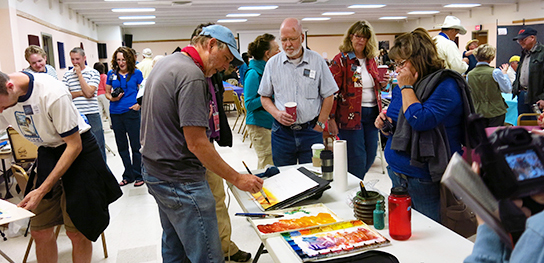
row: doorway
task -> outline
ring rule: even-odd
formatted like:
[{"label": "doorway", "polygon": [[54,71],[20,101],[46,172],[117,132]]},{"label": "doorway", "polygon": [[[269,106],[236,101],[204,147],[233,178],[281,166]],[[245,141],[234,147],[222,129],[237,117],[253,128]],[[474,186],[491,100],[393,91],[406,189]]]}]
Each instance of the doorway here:
[{"label": "doorway", "polygon": [[479,41],[479,45],[486,44],[488,43],[488,30],[480,30],[478,31],[472,31],[472,39],[476,39]]},{"label": "doorway", "polygon": [[47,55],[47,59],[46,63],[50,65],[55,68],[54,55],[53,45],[52,36],[48,34],[42,33],[42,38],[43,48],[45,52]]}]

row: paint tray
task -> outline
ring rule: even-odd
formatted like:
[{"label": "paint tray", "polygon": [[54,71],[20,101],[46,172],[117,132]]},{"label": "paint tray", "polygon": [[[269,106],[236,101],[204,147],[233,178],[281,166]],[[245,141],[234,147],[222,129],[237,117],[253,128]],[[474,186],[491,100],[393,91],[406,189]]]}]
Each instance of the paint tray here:
[{"label": "paint tray", "polygon": [[[266,212],[272,214],[280,214],[285,216],[278,218],[265,218],[261,219],[251,218],[250,221],[254,228],[255,228],[261,239],[265,239],[272,236],[277,236],[284,232],[294,231],[316,226],[322,226],[332,224],[343,221],[343,219],[339,217],[322,203],[279,210],[275,210]],[[285,229],[284,227],[286,222],[292,223],[288,226],[292,229]]]},{"label": "paint tray", "polygon": [[291,247],[293,252],[304,262],[353,253],[357,253],[368,250],[390,245],[390,241],[361,221],[359,220],[352,220],[323,226],[309,228],[301,230],[282,233],[283,240]]}]

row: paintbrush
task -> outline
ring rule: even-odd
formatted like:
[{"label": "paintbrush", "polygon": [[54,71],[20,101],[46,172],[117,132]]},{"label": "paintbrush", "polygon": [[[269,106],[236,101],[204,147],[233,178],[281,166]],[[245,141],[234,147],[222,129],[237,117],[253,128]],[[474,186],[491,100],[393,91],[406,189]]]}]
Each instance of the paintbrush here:
[{"label": "paintbrush", "polygon": [[[269,204],[271,204],[269,200],[264,191],[264,190],[261,189],[260,192],[261,194],[268,203]],[[244,161],[242,161],[242,162],[249,174],[253,174],[252,173]]]},{"label": "paintbrush", "polygon": [[367,198],[368,196],[368,194],[364,185],[363,181],[361,181],[359,185],[360,186],[361,196]]}]

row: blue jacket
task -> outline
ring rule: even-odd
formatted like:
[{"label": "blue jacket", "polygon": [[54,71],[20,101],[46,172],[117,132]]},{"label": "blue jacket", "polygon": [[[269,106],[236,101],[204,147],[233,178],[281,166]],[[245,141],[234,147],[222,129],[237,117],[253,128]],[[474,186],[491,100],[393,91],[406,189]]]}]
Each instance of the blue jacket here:
[{"label": "blue jacket", "polygon": [[464,260],[465,263],[482,262],[490,263],[493,262],[517,262],[525,263],[532,262],[544,262],[544,211],[529,217],[526,224],[526,229],[518,241],[514,249],[509,248],[501,242],[499,237],[488,225],[484,224],[478,227],[477,235],[472,254]]},{"label": "blue jacket", "polygon": [[258,93],[259,86],[262,78],[263,73],[266,63],[264,60],[258,60],[254,59],[249,62],[249,67],[245,74],[244,97],[245,101],[245,105],[247,112],[246,119],[246,123],[250,125],[254,125],[266,128],[271,129],[274,119],[271,114],[266,111],[263,107],[261,101],[261,97]]},{"label": "blue jacket", "polygon": [[[403,114],[413,130],[424,131],[432,129],[440,124],[444,125],[449,143],[451,154],[455,152],[461,152],[461,142],[464,135],[462,130],[463,110],[463,103],[454,78],[447,78],[439,84],[434,92],[425,102],[412,104]],[[384,153],[387,161],[390,167],[393,171],[413,177],[420,178],[431,179],[431,177],[428,165],[421,167],[410,165],[411,157],[409,152],[391,150],[391,139],[388,139]],[[392,99],[387,111],[387,116],[393,119],[393,125],[397,126],[398,114],[402,106],[402,97],[400,89],[397,85],[392,92]]]}]

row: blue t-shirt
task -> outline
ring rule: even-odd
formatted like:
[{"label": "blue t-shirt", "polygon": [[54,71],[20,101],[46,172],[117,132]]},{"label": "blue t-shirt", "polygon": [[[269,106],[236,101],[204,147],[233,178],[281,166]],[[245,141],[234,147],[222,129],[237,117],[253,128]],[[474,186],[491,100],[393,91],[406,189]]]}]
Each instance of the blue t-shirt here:
[{"label": "blue t-shirt", "polygon": [[[106,84],[112,86],[112,93],[115,88],[121,87],[124,91],[124,94],[119,101],[110,101],[110,114],[122,114],[128,112],[130,107],[137,103],[136,99],[140,83],[143,81],[143,74],[139,69],[135,69],[135,72],[132,74],[128,74],[124,76],[121,74],[117,74],[112,70],[109,71],[107,75],[107,80]],[[128,77],[129,79],[128,84],[127,81]]]},{"label": "blue t-shirt", "polygon": [[[404,115],[407,121],[414,130],[420,131],[424,131],[432,129],[440,124],[444,124],[449,142],[451,153],[457,152],[461,153],[461,142],[463,134],[462,130],[463,110],[462,100],[456,83],[453,78],[448,78],[441,82],[425,103],[415,103],[409,106]],[[393,171],[413,177],[429,179],[431,178],[427,164],[424,168],[410,166],[410,153],[392,150],[391,147],[392,136],[390,136],[387,142],[384,152],[387,162]],[[397,85],[392,92],[392,99],[387,112],[387,116],[392,118],[394,126],[396,126],[398,115],[402,107],[402,96],[400,88]]]}]

